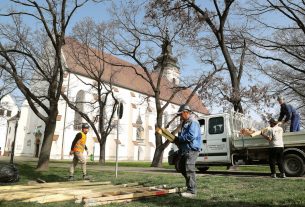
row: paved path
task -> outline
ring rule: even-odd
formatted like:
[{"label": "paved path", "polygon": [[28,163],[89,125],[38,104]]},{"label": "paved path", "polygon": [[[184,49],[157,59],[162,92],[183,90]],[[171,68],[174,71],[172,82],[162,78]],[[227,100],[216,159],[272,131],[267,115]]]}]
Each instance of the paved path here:
[{"label": "paved path", "polygon": [[[224,176],[245,177],[249,177],[254,178],[252,177],[263,178],[269,178],[270,173],[266,172],[245,171],[241,171],[237,169],[238,170],[210,170],[204,173],[197,172],[197,176]],[[148,173],[165,174],[169,174],[177,176],[181,176],[181,174],[177,173],[175,169],[158,168],[152,167],[128,167],[120,166],[120,162],[119,161],[118,171],[121,172],[135,172]],[[86,166],[89,172],[90,170],[97,171],[111,171],[115,172],[115,166],[110,166],[90,165],[90,164]],[[55,166],[65,167],[69,168],[70,164],[70,161],[63,161],[53,160],[53,163],[51,160],[50,165],[52,167],[57,167]],[[17,163],[20,161],[26,162],[27,161],[36,163],[37,162],[37,158],[24,157],[16,157],[15,159]],[[0,162],[3,163],[9,163],[9,157],[0,156]],[[286,178],[289,179],[300,179],[304,180],[305,176],[301,177],[296,177]]]}]

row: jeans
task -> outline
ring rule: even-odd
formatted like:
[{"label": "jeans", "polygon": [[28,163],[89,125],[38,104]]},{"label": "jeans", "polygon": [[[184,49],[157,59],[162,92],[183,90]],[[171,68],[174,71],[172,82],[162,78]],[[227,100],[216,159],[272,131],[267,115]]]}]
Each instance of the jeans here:
[{"label": "jeans", "polygon": [[196,182],[195,164],[196,160],[199,155],[199,152],[197,151],[190,151],[182,154],[181,153],[180,166],[180,170],[186,181],[187,192],[189,192],[195,194],[197,193]]},{"label": "jeans", "polygon": [[269,162],[270,166],[271,174],[275,174],[276,172],[275,167],[276,163],[277,163],[280,173],[284,173],[283,166],[283,152],[284,148],[280,147],[269,148]]}]

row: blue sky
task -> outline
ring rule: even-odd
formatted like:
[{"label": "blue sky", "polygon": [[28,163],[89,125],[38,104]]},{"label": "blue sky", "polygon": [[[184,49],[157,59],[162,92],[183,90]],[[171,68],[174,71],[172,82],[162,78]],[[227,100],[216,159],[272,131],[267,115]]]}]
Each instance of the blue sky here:
[{"label": "blue sky", "polygon": [[[111,6],[111,2],[110,1],[106,1],[103,3],[95,3],[91,2],[87,3],[84,7],[80,8],[71,20],[70,24],[68,28],[67,35],[71,34],[72,29],[75,24],[80,21],[86,17],[91,17],[95,20],[99,22],[100,21],[105,21],[110,19],[110,15],[108,14],[107,9]],[[189,72],[191,71],[196,72],[196,70],[202,70],[202,67],[206,67],[201,65],[200,65],[196,62],[192,56],[192,54],[188,54],[182,58],[180,61],[182,76],[184,76],[191,73]],[[1,0],[0,3],[0,8],[2,12],[8,8],[8,0]],[[270,21],[270,22],[279,20],[273,16],[267,17],[269,16],[265,17],[268,19],[269,17]],[[32,21],[27,21],[30,25]],[[35,24],[31,26],[35,27]],[[174,47],[174,52],[175,50],[175,45]]]}]

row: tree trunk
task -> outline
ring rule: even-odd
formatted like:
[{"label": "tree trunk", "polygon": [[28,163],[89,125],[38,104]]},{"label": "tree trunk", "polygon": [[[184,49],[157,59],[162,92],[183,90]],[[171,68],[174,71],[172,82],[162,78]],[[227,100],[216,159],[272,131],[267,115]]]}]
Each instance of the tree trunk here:
[{"label": "tree trunk", "polygon": [[103,165],[104,163],[105,165],[105,149],[106,141],[102,139],[100,143],[100,151],[99,164]]},{"label": "tree trunk", "polygon": [[161,149],[161,145],[159,148],[158,146],[155,150],[154,157],[152,162],[151,167],[162,167],[163,156],[164,150]]},{"label": "tree trunk", "polygon": [[53,137],[56,126],[56,119],[58,112],[58,110],[51,110],[51,113],[49,117],[45,127],[44,136],[42,144],[41,151],[39,157],[37,168],[36,170],[39,171],[46,171],[48,170],[50,155],[52,145]]},{"label": "tree trunk", "polygon": [[243,110],[242,106],[240,102],[240,101],[233,103],[234,107],[234,110],[235,112],[244,113]]},{"label": "tree trunk", "polygon": [[[162,167],[163,158],[163,154],[165,149],[169,144],[169,142],[166,142],[158,146],[156,146],[156,147],[153,160],[151,166],[152,167]],[[156,139],[158,139],[158,138],[162,140],[161,135],[156,135]]]}]

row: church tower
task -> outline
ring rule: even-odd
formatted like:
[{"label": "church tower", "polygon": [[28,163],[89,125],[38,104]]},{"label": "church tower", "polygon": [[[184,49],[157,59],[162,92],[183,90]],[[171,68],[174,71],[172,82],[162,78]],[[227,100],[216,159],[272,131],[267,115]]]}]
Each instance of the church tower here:
[{"label": "church tower", "polygon": [[170,41],[169,40],[168,31],[166,31],[166,37],[162,45],[162,52],[160,56],[158,57],[157,58],[157,65],[155,66],[155,70],[159,72],[162,67],[163,64],[164,70],[163,76],[165,77],[171,82],[176,85],[179,85],[180,73],[180,69],[178,65],[177,66],[178,59],[172,55],[172,46]]}]

